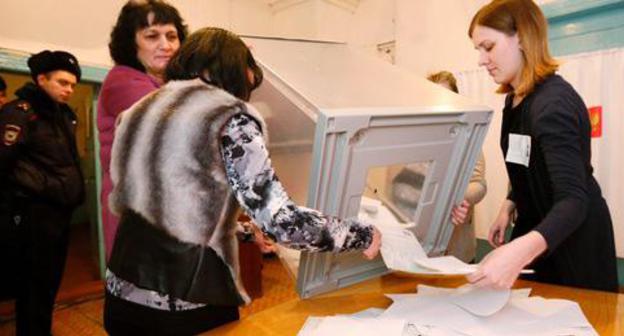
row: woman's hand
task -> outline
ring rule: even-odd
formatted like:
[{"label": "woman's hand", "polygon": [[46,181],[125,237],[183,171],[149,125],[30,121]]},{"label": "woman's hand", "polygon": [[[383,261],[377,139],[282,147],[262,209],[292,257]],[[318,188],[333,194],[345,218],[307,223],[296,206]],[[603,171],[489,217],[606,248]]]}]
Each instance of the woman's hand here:
[{"label": "woman's hand", "polygon": [[379,230],[373,226],[373,236],[372,241],[370,245],[367,249],[363,251],[363,253],[366,259],[371,260],[375,258],[378,254],[381,246],[381,234]]},{"label": "woman's hand", "polygon": [[250,225],[253,229],[254,237],[254,241],[259,248],[262,254],[268,254],[277,252],[277,247],[275,243],[270,239],[264,235],[262,231],[255,225]]},{"label": "woman's hand", "polygon": [[470,208],[471,204],[466,200],[464,200],[458,205],[454,206],[451,213],[451,220],[454,225],[457,226],[465,224]]},{"label": "woman's hand", "polygon": [[504,242],[506,229],[510,223],[511,214],[515,208],[515,204],[509,200],[505,200],[501,208],[497,217],[491,226],[488,235],[488,241],[493,247],[497,247],[501,246]]},{"label": "woman's hand", "polygon": [[514,240],[509,243],[494,250],[488,254],[480,264],[477,271],[467,276],[468,281],[480,287],[489,287],[499,289],[507,289],[511,287],[525,266],[546,250],[547,244],[542,235],[536,231],[532,231],[527,234]]}]

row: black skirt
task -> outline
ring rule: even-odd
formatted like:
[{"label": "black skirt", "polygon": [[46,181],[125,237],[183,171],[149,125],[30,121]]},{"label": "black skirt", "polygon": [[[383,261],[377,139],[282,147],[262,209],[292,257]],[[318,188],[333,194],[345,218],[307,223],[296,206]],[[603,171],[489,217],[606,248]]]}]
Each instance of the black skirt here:
[{"label": "black skirt", "polygon": [[106,291],[104,309],[104,326],[109,335],[194,335],[207,331],[232,321],[239,320],[238,306],[218,306],[210,305],[195,309],[180,311],[167,311],[152,308],[118,298]]}]

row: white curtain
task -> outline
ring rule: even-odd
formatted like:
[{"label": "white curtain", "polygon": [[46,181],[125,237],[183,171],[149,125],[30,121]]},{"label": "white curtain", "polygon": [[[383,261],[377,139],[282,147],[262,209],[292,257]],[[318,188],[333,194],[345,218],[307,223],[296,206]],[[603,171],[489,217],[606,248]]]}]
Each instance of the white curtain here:
[{"label": "white curtain", "polygon": [[[595,170],[594,174],[602,188],[603,194],[609,205],[614,225],[615,237],[618,257],[624,258],[624,92],[624,48],[614,49],[568,56],[560,59],[562,64],[559,74],[572,84],[582,97],[588,107],[602,106],[602,136],[597,138],[592,138],[592,163]],[[493,120],[483,148],[486,158],[486,175],[488,186],[488,195],[476,208],[477,234],[480,238],[486,238],[489,227],[496,215],[507,190],[507,177],[499,145],[500,127],[504,96],[495,93],[496,86],[485,70],[480,69],[461,72],[457,74],[461,93],[484,105],[491,107],[495,111]]]}]

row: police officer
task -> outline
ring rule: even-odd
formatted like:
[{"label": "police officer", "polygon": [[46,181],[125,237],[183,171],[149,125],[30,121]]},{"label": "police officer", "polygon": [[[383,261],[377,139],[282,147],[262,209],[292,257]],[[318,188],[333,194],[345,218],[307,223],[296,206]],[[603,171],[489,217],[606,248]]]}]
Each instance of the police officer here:
[{"label": "police officer", "polygon": [[16,292],[16,327],[18,335],[50,335],[54,301],[61,281],[68,247],[69,227],[72,212],[84,200],[84,187],[75,140],[76,116],[67,104],[81,75],[80,67],[75,57],[67,52],[46,50],[29,57],[28,63],[34,83],[28,83],[16,92],[18,99],[4,105],[0,114],[0,188],[3,192],[3,207],[9,214],[2,217],[9,220],[3,224],[16,232],[17,241]]}]

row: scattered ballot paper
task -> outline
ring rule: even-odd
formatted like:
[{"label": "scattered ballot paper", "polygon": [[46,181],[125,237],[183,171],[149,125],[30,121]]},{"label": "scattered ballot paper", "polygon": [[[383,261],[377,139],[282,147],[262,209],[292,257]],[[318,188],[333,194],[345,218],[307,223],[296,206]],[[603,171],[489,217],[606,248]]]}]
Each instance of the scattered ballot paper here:
[{"label": "scattered ballot paper", "polygon": [[[403,319],[408,321],[408,326],[412,326],[421,332],[421,335],[477,335],[481,336],[500,335],[598,335],[585,317],[577,303],[572,301],[555,299],[549,300],[539,297],[528,297],[529,290],[512,290],[507,300],[502,293],[484,293],[470,286],[465,286],[453,289],[419,286],[417,294],[388,295],[394,302],[379,318]],[[490,304],[488,300],[498,301]]]},{"label": "scattered ballot paper", "polygon": [[471,285],[466,285],[456,289],[456,290],[450,297],[450,301],[457,306],[474,315],[484,317],[493,315],[502,309],[508,302],[511,296],[511,290],[507,289],[496,289],[479,287]]},{"label": "scattered ballot paper", "polygon": [[393,336],[402,336],[407,324],[405,320],[369,318],[358,318],[346,316],[332,316],[322,318],[314,317],[310,317],[306,322],[298,334],[298,336],[334,336],[338,335],[343,336],[376,336],[380,335]]},{"label": "scattered ballot paper", "polygon": [[433,258],[428,257],[418,240],[410,230],[400,227],[395,227],[377,226],[382,235],[382,245],[380,251],[385,264],[390,269],[409,273],[426,274],[453,275],[464,275],[469,274],[475,271],[478,266],[468,264],[452,256],[433,257]]},{"label": "scattered ballot paper", "polygon": [[[475,272],[479,266],[475,264],[468,264],[453,256],[429,257],[412,231],[406,228],[413,226],[413,223],[399,223],[391,211],[378,200],[362,197],[360,211],[357,217],[364,221],[373,223],[382,233],[382,245],[380,251],[385,264],[389,269],[408,273],[434,275],[466,275]],[[522,273],[532,273],[532,270],[523,270]]]},{"label": "scattered ballot paper", "polygon": [[[394,303],[386,309],[372,308],[350,315],[340,315],[324,317],[309,317],[298,334],[300,336],[348,335],[417,336],[482,336],[505,335],[515,336],[526,335],[551,336],[573,335],[584,336],[594,336],[598,335],[582,312],[578,304],[572,301],[537,297],[529,297],[530,289],[511,290],[508,299],[498,293],[484,293],[469,285],[456,288],[442,288],[419,285],[416,293],[402,294],[386,294]],[[501,308],[500,302],[506,302]],[[490,300],[496,303],[485,303]]]},{"label": "scattered ballot paper", "polygon": [[400,224],[390,210],[383,205],[381,201],[365,197],[362,197],[360,211],[358,215],[359,219],[364,221],[373,223],[382,233],[382,245],[380,251],[386,266],[390,269],[408,273],[425,274],[452,275],[464,275],[472,273],[477,269],[477,265],[470,265],[452,256],[448,256],[429,258],[421,245],[412,232],[406,228],[414,225],[407,223]]}]

